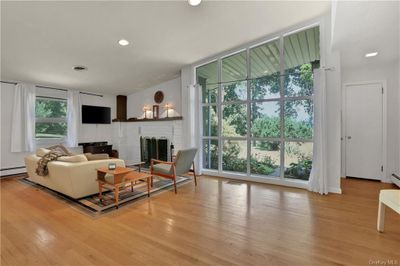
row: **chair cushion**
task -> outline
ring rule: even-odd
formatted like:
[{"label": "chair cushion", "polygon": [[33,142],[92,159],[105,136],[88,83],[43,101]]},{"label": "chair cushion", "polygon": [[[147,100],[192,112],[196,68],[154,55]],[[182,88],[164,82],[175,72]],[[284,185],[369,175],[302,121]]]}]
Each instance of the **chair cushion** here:
[{"label": "chair cushion", "polygon": [[155,164],[153,167],[153,171],[154,173],[158,173],[170,175],[174,174],[172,172],[172,166],[168,164]]}]

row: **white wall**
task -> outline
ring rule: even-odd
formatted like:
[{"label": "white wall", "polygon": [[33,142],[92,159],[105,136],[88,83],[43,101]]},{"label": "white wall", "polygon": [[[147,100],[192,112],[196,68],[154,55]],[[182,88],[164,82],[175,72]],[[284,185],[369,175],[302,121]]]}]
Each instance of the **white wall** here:
[{"label": "white wall", "polygon": [[[79,132],[79,142],[89,142],[106,141],[113,144],[112,132],[113,134],[112,124],[81,124]],[[100,94],[104,97],[93,96],[89,95],[81,94],[81,105],[90,105],[107,107],[111,107],[111,119],[116,117],[116,95],[108,95]]]},{"label": "white wall", "polygon": [[163,114],[165,110],[164,110],[163,106],[167,103],[172,103],[175,111],[180,115],[182,110],[181,105],[181,77],[159,84],[132,94],[128,95],[127,112],[128,118],[134,117],[138,117],[143,115],[143,108],[145,104],[151,106],[155,104],[154,100],[154,96],[155,92],[161,90],[164,94],[164,99],[160,106],[160,114]]},{"label": "white wall", "polygon": [[[364,65],[360,65],[356,67],[342,69],[342,78],[343,84],[367,81],[386,81],[387,85],[387,144],[387,174],[386,178],[389,179],[390,175],[399,170],[399,119],[399,88],[398,63],[395,62],[379,65],[374,64],[367,61]],[[342,169],[342,175],[344,175],[344,169]]]},{"label": "white wall", "polygon": [[[177,120],[175,121],[162,121],[140,122],[121,122],[113,123],[113,132],[114,146],[118,149],[120,158],[124,160],[128,165],[140,161],[140,137],[155,137],[157,138],[164,137],[174,144],[176,151],[183,148],[182,139],[182,121]],[[182,115],[181,94],[181,77],[168,81],[138,92],[128,95],[127,106],[127,114],[128,118],[135,117],[139,117],[143,115],[143,108],[145,104],[151,106],[155,104],[154,99],[155,92],[159,90],[163,91],[164,95],[164,99],[160,106],[160,114],[164,113],[163,106],[167,103],[171,103],[174,107],[175,115]]]},{"label": "white wall", "polygon": [[[24,166],[24,158],[28,153],[12,153],[10,152],[12,113],[14,94],[14,89],[15,85],[1,83],[1,148],[0,169],[18,167]],[[79,142],[107,141],[113,143],[112,133],[113,134],[112,124],[102,125],[83,124],[80,128],[79,135]],[[116,110],[116,97],[112,95],[103,95],[103,97],[93,96],[81,94],[81,103],[87,105],[95,105],[109,107],[111,108],[111,114],[112,118],[115,117]],[[62,91],[38,88],[37,95],[59,97],[64,98],[66,97],[66,93]],[[25,172],[25,168],[13,171],[1,171],[1,175],[4,175],[21,172]],[[48,144],[42,144],[38,146],[48,146]]]}]

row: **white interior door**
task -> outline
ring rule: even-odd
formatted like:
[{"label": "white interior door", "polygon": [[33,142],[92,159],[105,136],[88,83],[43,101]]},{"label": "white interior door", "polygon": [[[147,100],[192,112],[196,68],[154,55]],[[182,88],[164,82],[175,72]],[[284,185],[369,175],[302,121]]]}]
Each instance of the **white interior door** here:
[{"label": "white interior door", "polygon": [[382,84],[377,83],[373,84],[364,84],[347,86],[345,89],[346,104],[345,115],[345,137],[344,139],[346,147],[346,176],[381,180],[382,176],[383,133],[383,101]]}]

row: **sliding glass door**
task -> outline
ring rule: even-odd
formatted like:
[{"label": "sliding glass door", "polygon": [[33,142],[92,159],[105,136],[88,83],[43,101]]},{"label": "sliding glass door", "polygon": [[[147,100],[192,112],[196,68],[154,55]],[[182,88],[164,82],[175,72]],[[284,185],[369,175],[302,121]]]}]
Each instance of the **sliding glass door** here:
[{"label": "sliding glass door", "polygon": [[222,173],[264,178],[308,180],[312,165],[313,125],[313,93],[314,89],[313,70],[319,67],[320,54],[319,49],[319,27],[314,27],[288,35],[283,35],[273,40],[241,50],[196,68],[197,83],[201,86],[202,146],[202,169]]}]

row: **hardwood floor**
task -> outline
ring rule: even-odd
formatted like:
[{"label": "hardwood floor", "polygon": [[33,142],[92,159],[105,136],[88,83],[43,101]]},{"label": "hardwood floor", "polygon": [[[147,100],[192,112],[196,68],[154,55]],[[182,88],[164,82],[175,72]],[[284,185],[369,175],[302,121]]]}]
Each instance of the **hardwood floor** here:
[{"label": "hardwood floor", "polygon": [[198,178],[198,187],[191,183],[178,187],[178,194],[169,191],[127,206],[121,206],[119,210],[96,218],[91,217],[65,202],[42,191],[20,182],[15,178],[1,180],[1,265],[199,265],[367,265],[391,261],[400,264],[400,216],[387,208],[385,233],[376,232],[376,224],[379,189],[393,186],[377,182],[349,179],[342,180],[343,195],[332,194],[322,196],[299,189],[252,183],[240,183],[223,179],[202,176]]}]

